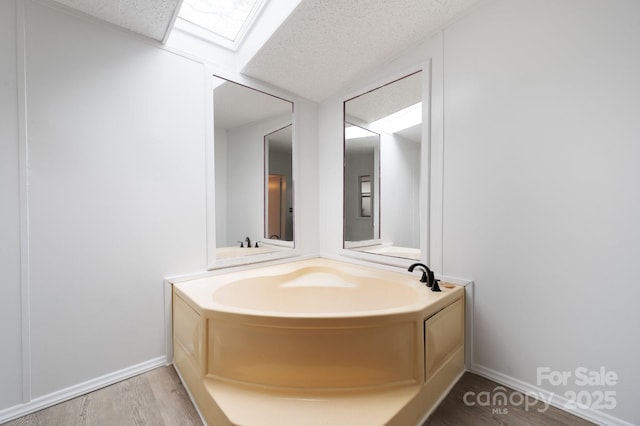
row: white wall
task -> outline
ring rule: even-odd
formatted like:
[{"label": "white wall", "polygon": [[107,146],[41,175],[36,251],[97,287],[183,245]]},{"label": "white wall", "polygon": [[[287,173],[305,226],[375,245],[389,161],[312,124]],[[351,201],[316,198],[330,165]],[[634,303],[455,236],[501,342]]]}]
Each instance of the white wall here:
[{"label": "white wall", "polygon": [[[636,1],[527,1],[497,0],[484,3],[466,17],[444,29],[441,47],[429,40],[354,83],[369,89],[373,82],[397,77],[404,69],[427,60],[442,47],[444,79],[434,82],[444,86],[444,178],[442,248],[442,274],[475,280],[474,370],[529,391],[537,389],[537,367],[574,372],[567,388],[540,383],[540,387],[562,396],[567,389],[577,391],[615,390],[617,405],[614,410],[582,411],[603,423],[640,423],[638,404],[640,373],[636,360],[640,347],[634,328],[640,321],[636,265],[640,255],[640,195],[638,184],[640,180],[640,87],[637,77],[640,73],[640,3]],[[320,183],[322,250],[326,255],[337,255],[340,244],[340,213],[334,206],[341,206],[341,102],[358,91],[356,85],[320,104]],[[575,368],[600,369],[616,372],[620,380],[615,387],[595,388],[575,386]],[[440,116],[443,108],[435,99],[433,115]]]},{"label": "white wall", "polygon": [[22,400],[21,352],[21,320],[20,249],[20,208],[18,120],[16,61],[16,9],[14,1],[1,1],[0,6],[0,79],[0,201],[0,267],[2,278],[0,304],[0,340],[2,348],[0,352],[0,408],[18,404]]},{"label": "white wall", "polygon": [[219,128],[215,128],[214,135],[215,187],[215,205],[216,247],[223,247],[227,246],[227,181],[227,134],[226,129]]},{"label": "white wall", "polygon": [[163,304],[163,277],[205,269],[204,83],[202,65],[163,50],[123,32],[88,22],[26,1],[26,60],[29,162],[31,339],[33,398],[164,355]]},{"label": "white wall", "polygon": [[[1,305],[0,420],[20,411],[21,402],[39,401],[34,407],[119,371],[134,371],[136,366],[162,363],[165,352],[163,277],[206,269],[204,131],[204,77],[202,65],[161,49],[145,39],[26,0],[17,5],[24,13],[24,23],[17,20],[13,2],[0,2],[2,73],[0,183],[0,246],[3,277]],[[26,127],[28,154],[28,217],[28,256],[22,259],[30,280],[20,283],[20,231],[19,200],[19,151],[16,95],[26,94]],[[24,57],[25,87],[16,89],[16,52]],[[30,334],[22,334],[21,291],[29,297],[25,306]],[[25,31],[25,48],[16,43],[16,28]],[[22,337],[26,343],[26,364],[22,365]],[[23,372],[28,386],[22,388]]]},{"label": "white wall", "polygon": [[334,97],[320,103],[318,116],[319,128],[319,185],[318,192],[320,251],[324,256],[334,256],[343,246],[343,201],[342,197],[343,191],[343,100],[339,97]]},{"label": "white wall", "polygon": [[237,245],[236,241],[243,241],[248,236],[252,242],[263,238],[264,232],[264,136],[291,123],[291,116],[272,118],[227,130],[227,194],[226,231],[227,237],[226,246],[233,246]]},{"label": "white wall", "polygon": [[419,248],[420,244],[419,209],[420,159],[420,144],[409,140],[397,135],[382,134],[381,147],[381,236],[384,241],[391,241],[395,246]]},{"label": "white wall", "polygon": [[[617,408],[607,413],[636,424],[640,423],[640,411],[637,404],[640,380],[636,354],[640,351],[640,340],[633,328],[639,324],[637,266],[640,255],[640,166],[640,121],[640,48],[640,3],[636,1],[500,1],[492,2],[444,31],[445,117],[444,274],[471,277],[476,281],[475,364],[535,385],[537,367],[571,371],[582,366],[594,371],[602,366],[618,374]],[[565,389],[542,384],[546,389],[560,393]]]},{"label": "white wall", "polygon": [[319,179],[319,128],[318,119],[319,109],[316,103],[304,99],[298,98],[294,107],[296,111],[296,122],[294,128],[294,150],[293,154],[294,162],[294,185],[295,189],[294,200],[294,230],[295,247],[304,255],[320,254],[320,238],[319,225],[321,213],[318,194],[322,185]]}]

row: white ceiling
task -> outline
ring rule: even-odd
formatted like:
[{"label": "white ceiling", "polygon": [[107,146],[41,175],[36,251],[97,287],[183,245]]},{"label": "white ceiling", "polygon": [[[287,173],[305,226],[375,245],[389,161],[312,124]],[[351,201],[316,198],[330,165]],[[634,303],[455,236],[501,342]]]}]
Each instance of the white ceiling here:
[{"label": "white ceiling", "polygon": [[244,68],[243,73],[318,102],[325,99],[366,72],[398,56],[408,48],[416,45],[475,5],[480,0],[303,0],[300,4]]},{"label": "white ceiling", "polygon": [[181,2],[180,0],[61,0],[55,1],[92,16],[113,24],[159,41],[163,41],[171,28]]},{"label": "white ceiling", "polygon": [[[245,74],[314,101],[321,101],[343,88],[367,71],[396,57],[460,16],[481,0],[301,0],[299,5],[285,21],[265,43],[241,71]],[[55,0],[60,3],[95,17],[159,41],[165,40],[172,26],[181,1],[175,0]],[[277,2],[285,0],[271,0],[271,6],[277,6]]]}]

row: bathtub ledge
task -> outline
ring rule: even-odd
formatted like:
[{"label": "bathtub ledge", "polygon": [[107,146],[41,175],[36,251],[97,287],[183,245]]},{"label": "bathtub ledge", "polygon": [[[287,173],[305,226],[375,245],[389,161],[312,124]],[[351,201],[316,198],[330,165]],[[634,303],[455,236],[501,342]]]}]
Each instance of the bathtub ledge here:
[{"label": "bathtub ledge", "polygon": [[376,424],[387,424],[404,407],[417,396],[421,389],[421,385],[405,386],[383,390],[355,393],[351,392],[323,394],[319,393],[294,393],[261,390],[254,387],[244,386],[213,379],[206,379],[205,387],[232,425],[249,425],[274,426],[302,424],[306,426],[334,425],[369,426]]}]

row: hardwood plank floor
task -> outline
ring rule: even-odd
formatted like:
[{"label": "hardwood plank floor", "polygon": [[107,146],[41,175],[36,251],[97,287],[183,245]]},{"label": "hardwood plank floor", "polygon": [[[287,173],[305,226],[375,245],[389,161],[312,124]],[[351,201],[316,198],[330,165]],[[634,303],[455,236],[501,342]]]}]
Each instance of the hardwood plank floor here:
[{"label": "hardwood plank floor", "polygon": [[183,426],[202,425],[200,418],[189,398],[173,367],[169,366],[155,369],[140,375],[45,409],[7,423],[7,426],[125,426],[132,425],[167,426],[179,425]]},{"label": "hardwood plank floor", "polygon": [[[152,370],[146,373],[42,410],[7,423],[6,426],[119,426],[138,425],[161,426],[180,426],[203,425],[173,367],[168,366]],[[591,423],[551,406],[543,412],[538,412],[545,406],[540,402],[527,410],[518,397],[510,397],[515,391],[507,388],[503,391],[514,404],[493,407],[483,403],[469,404],[464,402],[477,402],[476,396],[482,392],[495,392],[499,384],[471,373],[465,373],[461,379],[426,422],[422,426],[510,425],[527,426],[591,425]]]},{"label": "hardwood plank floor", "polygon": [[[497,383],[472,373],[466,372],[460,380],[422,426],[500,425],[529,426],[593,425],[593,423],[546,404],[529,398],[529,406],[526,408],[526,397],[521,393],[502,386]],[[504,393],[507,397],[506,404],[502,405],[498,399],[495,406],[488,404],[496,393]],[[483,396],[478,397],[481,392],[492,397],[488,400]]]}]

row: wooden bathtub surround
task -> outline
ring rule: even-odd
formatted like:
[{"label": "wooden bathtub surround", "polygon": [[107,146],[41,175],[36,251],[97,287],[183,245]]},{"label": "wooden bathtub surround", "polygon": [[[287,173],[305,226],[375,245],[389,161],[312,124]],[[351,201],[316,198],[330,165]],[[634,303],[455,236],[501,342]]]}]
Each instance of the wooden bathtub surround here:
[{"label": "wooden bathtub surround", "polygon": [[[284,424],[327,425],[418,425],[464,372],[464,290],[461,286],[443,287],[441,293],[432,292],[411,275],[325,259],[311,259],[242,271],[175,284],[173,290],[174,364],[205,420],[211,425],[280,425]],[[317,309],[331,305],[335,309]]]}]

